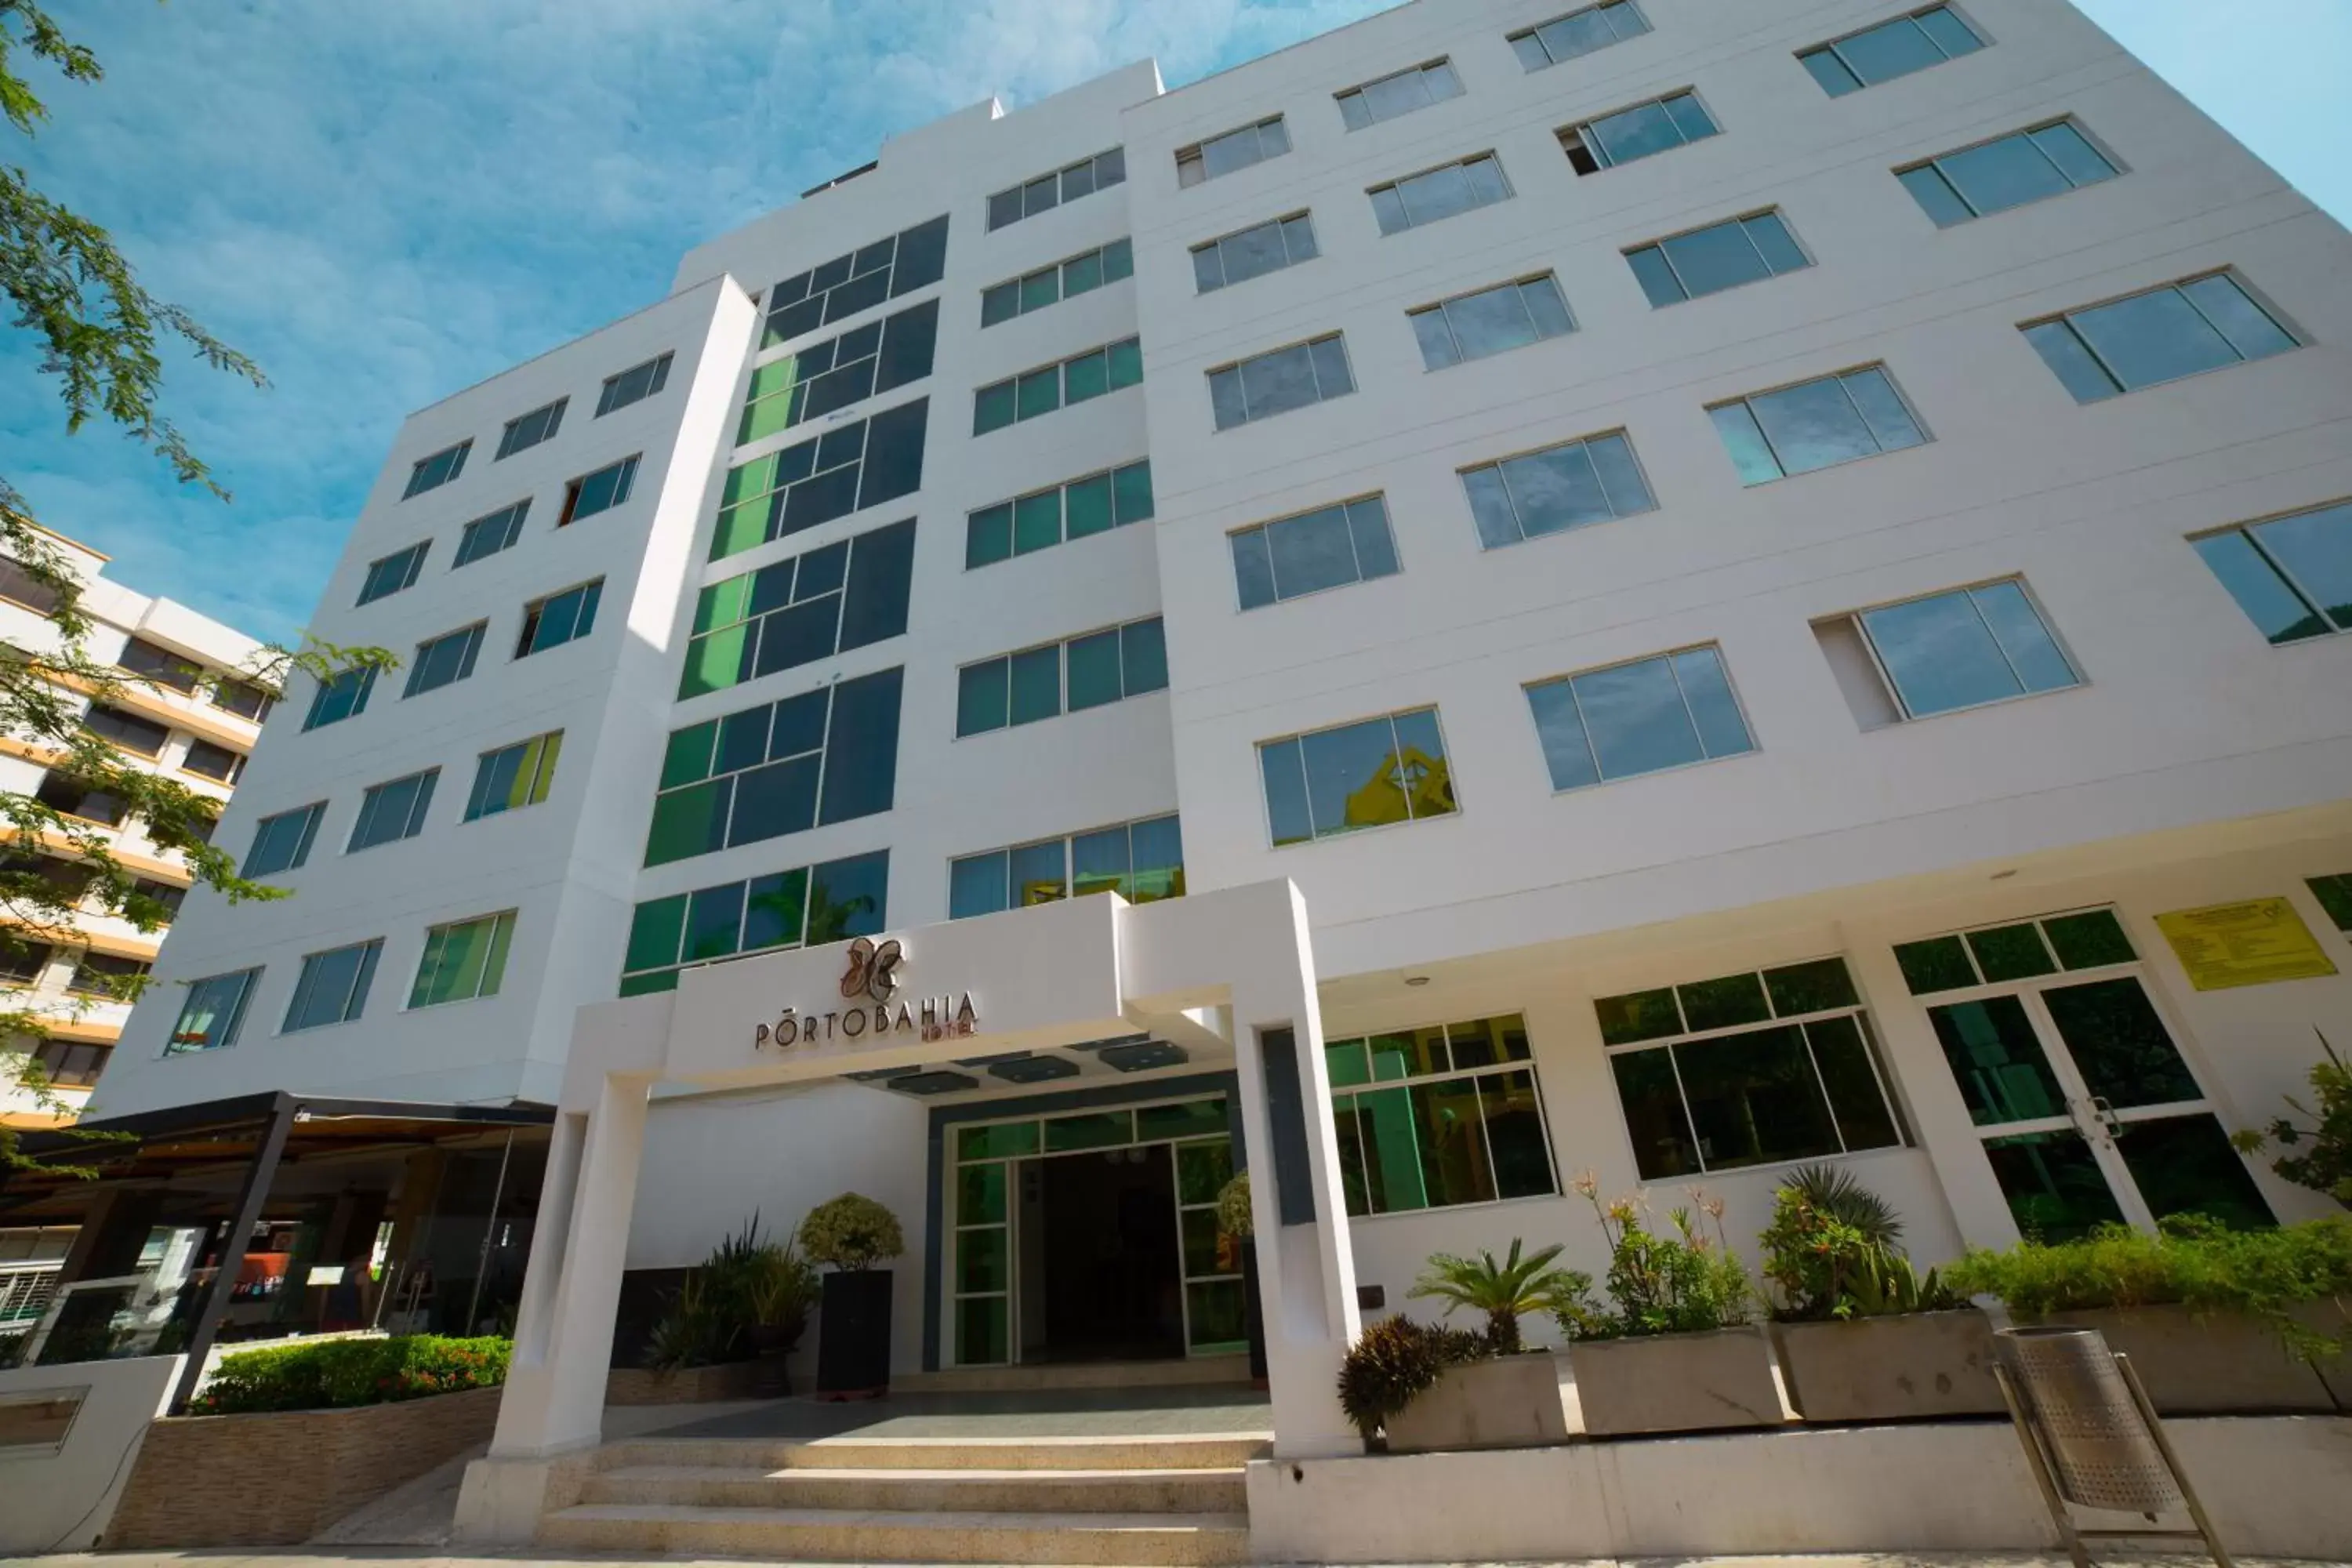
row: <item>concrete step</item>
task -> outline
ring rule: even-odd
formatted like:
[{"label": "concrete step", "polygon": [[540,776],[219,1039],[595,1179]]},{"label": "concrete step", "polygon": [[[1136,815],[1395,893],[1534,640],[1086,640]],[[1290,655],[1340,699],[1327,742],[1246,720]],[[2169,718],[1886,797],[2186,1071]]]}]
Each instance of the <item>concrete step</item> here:
[{"label": "concrete step", "polygon": [[581,1500],[588,1504],[671,1504],[702,1508],[1100,1514],[1244,1512],[1248,1505],[1242,1468],[1080,1469],[1064,1470],[946,1468],[927,1469],[788,1468],[764,1473],[736,1466],[634,1465],[603,1470],[588,1479]]},{"label": "concrete step", "polygon": [[1214,1385],[1249,1386],[1250,1377],[1245,1352],[1203,1356],[1133,1361],[1057,1363],[944,1369],[939,1371],[893,1373],[891,1387],[898,1392],[991,1392]]},{"label": "concrete step", "polygon": [[575,1551],[706,1554],[836,1563],[971,1563],[1118,1565],[1242,1564],[1249,1559],[1249,1528],[1245,1513],[1167,1514],[1084,1514],[970,1511],[916,1514],[783,1508],[701,1508],[666,1504],[580,1504],[549,1515],[541,1523],[537,1544]]},{"label": "concrete step", "polygon": [[1270,1435],[1260,1431],[1214,1434],[1139,1435],[1111,1437],[973,1437],[902,1438],[843,1436],[807,1442],[754,1439],[645,1438],[606,1444],[597,1452],[598,1468],[604,1470],[635,1467],[720,1467],[759,1474],[789,1469],[861,1470],[988,1470],[1064,1471],[1233,1469],[1269,1452]]}]

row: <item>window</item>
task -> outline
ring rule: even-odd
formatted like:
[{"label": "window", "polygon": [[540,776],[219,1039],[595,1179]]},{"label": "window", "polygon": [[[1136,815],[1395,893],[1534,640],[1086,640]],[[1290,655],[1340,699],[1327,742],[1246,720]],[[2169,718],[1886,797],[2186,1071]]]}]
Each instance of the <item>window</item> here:
[{"label": "window", "polygon": [[424,827],[438,776],[437,767],[369,787],[365,792],[345,852],[352,853],[418,836]]},{"label": "window", "polygon": [[135,636],[127,641],[123,651],[115,661],[118,667],[143,679],[184,693],[194,693],[202,682],[202,667],[184,657]]},{"label": "window", "polygon": [[440,487],[456,479],[460,473],[472,444],[470,438],[415,462],[404,493],[404,500]]},{"label": "window", "polygon": [[761,347],[772,347],[939,281],[942,278],[950,218],[945,214],[833,258],[815,268],[779,282],[767,293],[768,313]]},{"label": "window", "polygon": [[181,765],[184,771],[232,785],[239,779],[247,760],[244,754],[211,742],[199,739],[192,742]]},{"label": "window", "polygon": [[519,540],[531,503],[528,498],[465,524],[452,568],[462,567],[512,547]]},{"label": "window", "polygon": [[0,940],[0,981],[22,987],[36,986],[57,954],[51,944],[26,942],[12,935]]},{"label": "window", "polygon": [[1594,1004],[1640,1174],[1644,1182],[1901,1146],[1906,1139],[1856,992],[1842,958],[1830,958],[1597,1000]]},{"label": "window", "polygon": [[560,398],[506,423],[494,462],[550,440],[557,434],[569,399]]},{"label": "window", "polygon": [[1279,847],[1391,824],[1451,815],[1458,810],[1435,708],[1412,710],[1257,745],[1273,844]]},{"label": "window", "polygon": [[1175,153],[1180,187],[1190,187],[1290,152],[1290,146],[1283,117],[1278,114],[1255,123],[1213,137]]},{"label": "window", "polygon": [[2307,884],[2315,898],[2337,928],[2348,934],[2352,934],[2352,873],[2327,875],[2307,879]]},{"label": "window", "polygon": [[673,357],[670,353],[666,353],[606,379],[603,384],[595,416],[600,417],[651,397],[664,389]]},{"label": "window", "polygon": [[214,705],[227,712],[257,724],[264,722],[276,701],[275,695],[260,686],[248,682],[224,678],[216,682],[210,698]]},{"label": "window", "polygon": [[1559,132],[1557,136],[1576,174],[1587,175],[1719,134],[1719,128],[1694,94],[1684,91],[1631,107]]},{"label": "window", "polygon": [[866,398],[917,381],[932,374],[940,302],[931,300],[761,365],[753,373],[736,438],[740,445],[839,410]]},{"label": "window", "polygon": [[907,625],[916,523],[910,519],[704,587],[699,595],[678,691],[680,700],[718,690],[905,634]]},{"label": "window", "polygon": [[1124,148],[1113,148],[1054,172],[1050,172],[989,196],[987,228],[994,231],[1096,192],[1125,182]]},{"label": "window", "polygon": [[919,488],[928,418],[928,399],[918,399],[729,469],[709,558],[716,560],[911,493]]},{"label": "window", "polygon": [[1894,952],[1910,994],[1918,995],[2136,962],[2137,956],[2125,930],[2111,910],[2095,909],[1976,929],[1896,945]]},{"label": "window", "polygon": [[568,483],[557,526],[561,528],[625,503],[629,498],[640,458],[635,455]]},{"label": "window", "polygon": [[1131,338],[980,388],[975,392],[972,432],[976,437],[1140,383],[1143,375],[1139,340]]},{"label": "window", "polygon": [[1132,240],[1125,237],[982,290],[982,326],[985,328],[1131,277],[1133,270]]},{"label": "window", "polygon": [[1984,47],[1983,40],[1947,5],[1938,5],[1801,53],[1798,58],[1831,97],[1838,97],[1975,52]]},{"label": "window", "polygon": [[1326,1042],[1326,1075],[1331,1087],[1345,1207],[1353,1217],[1557,1194],[1559,1189],[1524,1023],[1516,1016]]},{"label": "window", "polygon": [[172,733],[169,726],[103,703],[93,703],[81,717],[81,729],[108,741],[127,752],[150,758],[159,755]]},{"label": "window", "polygon": [[[65,1088],[93,1087],[102,1074],[114,1048],[111,1045],[70,1042],[53,1038],[43,1042],[33,1054],[44,1069],[51,1086]],[[34,1311],[46,1303],[47,1296],[34,1296],[27,1304]],[[53,1275],[30,1274],[18,1277],[28,1279],[54,1279]]]},{"label": "window", "polygon": [[96,789],[64,773],[53,771],[45,773],[35,793],[36,799],[64,816],[107,826],[119,826],[128,815],[128,806],[120,797]]},{"label": "window", "polygon": [[1857,721],[1866,729],[2077,685],[2081,679],[2017,578],[1890,605],[1820,623],[1813,627]]},{"label": "window", "polygon": [[954,859],[950,866],[950,919],[960,919],[1097,893],[1116,892],[1134,904],[1182,896],[1185,889],[1179,818],[1171,815]]},{"label": "window", "polygon": [[254,841],[240,869],[240,876],[250,879],[300,868],[306,862],[327,805],[323,801],[262,818],[257,825]]},{"label": "window", "polygon": [[471,626],[418,644],[403,700],[446,686],[470,677],[488,623],[477,623]]},{"label": "window", "polygon": [[302,727],[305,731],[340,721],[363,711],[378,671],[373,666],[347,668],[319,684]]},{"label": "window", "polygon": [[563,731],[557,731],[479,754],[477,773],[461,821],[469,821],[545,802],[551,789],[562,747]]},{"label": "window", "polygon": [[355,1020],[361,1016],[383,945],[381,938],[368,942],[305,956],[296,988],[280,1029],[283,1034]]},{"label": "window", "polygon": [[1716,647],[1709,646],[1635,660],[1527,686],[1525,689],[1555,791],[1564,791],[1754,751],[1755,747]]},{"label": "window", "polygon": [[1627,251],[1627,259],[1654,309],[1660,308],[1811,266],[1777,211],[1767,211],[1682,234]]},{"label": "window", "polygon": [[2179,282],[2021,327],[2026,337],[2077,402],[2085,404],[2242,362],[2263,358],[2298,347],[2298,341],[2226,272]]},{"label": "window", "polygon": [[1612,0],[1605,4],[1589,6],[1523,31],[1506,36],[1526,70],[1533,72],[1652,31],[1649,23],[1631,0]]},{"label": "window", "polygon": [[1336,94],[1345,125],[1350,132],[1398,118],[1462,94],[1463,89],[1449,59],[1442,58]]},{"label": "window", "polygon": [[142,878],[134,879],[133,892],[152,900],[163,908],[167,919],[176,919],[189,890],[186,887],[152,879]]},{"label": "window", "polygon": [[1922,444],[1927,440],[1882,365],[1874,365],[1712,406],[1708,411],[1738,469],[1742,484],[1752,486]]},{"label": "window", "polygon": [[1162,689],[1168,683],[1162,622],[1156,616],[963,667],[960,669],[957,734],[961,738],[1033,722]]},{"label": "window", "polygon": [[2276,646],[2352,629],[2352,500],[2218,532],[2191,541],[2200,556],[2270,642]]},{"label": "window", "polygon": [[1206,293],[1316,258],[1319,253],[1308,213],[1301,211],[1195,247],[1191,249],[1198,293]]},{"label": "window", "polygon": [[1948,227],[2114,177],[2116,168],[2071,121],[2061,121],[2031,131],[2015,133],[1895,171],[1899,179],[1938,227]]},{"label": "window", "polygon": [[648,836],[646,864],[651,867],[892,809],[903,670],[895,668],[831,685],[673,731],[668,740]]},{"label": "window", "polygon": [[1380,231],[1385,236],[1436,222],[1483,206],[1508,199],[1512,194],[1497,159],[1489,152],[1448,163],[1369,190]]},{"label": "window", "polygon": [[1589,524],[1652,510],[1655,504],[1626,436],[1621,431],[1584,437],[1460,471],[1483,548],[1492,549]]},{"label": "window", "polygon": [[1207,372],[1216,428],[1223,430],[1350,394],[1355,390],[1341,333],[1336,332]]},{"label": "window", "polygon": [[254,985],[262,970],[256,968],[186,982],[186,994],[166,1044],[165,1055],[181,1054],[234,1046]]},{"label": "window", "polygon": [[1395,574],[1400,569],[1382,495],[1377,494],[1244,529],[1229,535],[1241,609],[1246,611],[1328,589]]},{"label": "window", "polygon": [[406,590],[417,581],[430,545],[430,540],[419,542],[391,555],[374,560],[368,567],[356,604],[362,605]]},{"label": "window", "polygon": [[0,597],[45,616],[54,615],[62,604],[62,596],[57,589],[35,577],[22,563],[9,558],[0,557]]},{"label": "window", "polygon": [[136,1000],[140,988],[137,983],[149,974],[152,965],[147,960],[86,950],[75,960],[75,968],[66,988],[77,995],[124,1001]]},{"label": "window", "polygon": [[89,864],[41,853],[0,850],[0,879],[5,879],[5,898],[8,902],[37,902],[48,900],[71,909],[85,900],[96,877],[96,868]]},{"label": "window", "polygon": [[1436,370],[1571,332],[1575,325],[1553,277],[1548,273],[1454,297],[1408,312],[1427,369]]},{"label": "window", "polygon": [[1145,459],[978,510],[967,515],[967,570],[1150,519],[1155,513],[1149,461]]},{"label": "window", "polygon": [[526,605],[514,658],[521,658],[586,637],[591,634],[601,593],[602,578]]},{"label": "window", "polygon": [[636,904],[629,935],[618,994],[624,996],[674,990],[681,968],[772,949],[822,944],[880,931],[886,926],[888,851],[882,850]]},{"label": "window", "polygon": [[515,911],[510,911],[430,928],[407,1005],[411,1009],[497,994],[501,985],[515,922]]}]

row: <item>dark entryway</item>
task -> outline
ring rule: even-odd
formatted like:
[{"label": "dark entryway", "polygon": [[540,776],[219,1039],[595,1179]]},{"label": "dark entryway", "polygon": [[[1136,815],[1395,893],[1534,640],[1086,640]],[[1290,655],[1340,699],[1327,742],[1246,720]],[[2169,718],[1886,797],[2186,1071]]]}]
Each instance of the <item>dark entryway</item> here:
[{"label": "dark entryway", "polygon": [[1134,1359],[1184,1356],[1181,1260],[1177,1235],[1173,1166],[1170,1146],[1164,1143],[1049,1157],[1034,1162],[1042,1189],[1044,1360]]}]

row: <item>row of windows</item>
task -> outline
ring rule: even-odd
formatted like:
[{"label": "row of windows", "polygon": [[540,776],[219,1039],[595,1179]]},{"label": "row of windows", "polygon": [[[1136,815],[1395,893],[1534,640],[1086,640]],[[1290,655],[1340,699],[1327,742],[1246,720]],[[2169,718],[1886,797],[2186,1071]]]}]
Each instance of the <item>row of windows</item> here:
[{"label": "row of windows", "polygon": [[[96,877],[96,868],[85,862],[40,852],[21,850],[0,850],[0,872],[23,877],[37,877],[46,885],[45,896],[71,910],[83,907]],[[131,885],[136,894],[162,904],[166,919],[176,917],[188,889],[185,886],[147,878],[137,878]],[[100,905],[100,912],[120,912],[119,906]]]},{"label": "row of windows", "polygon": [[804,945],[819,945],[880,931],[887,923],[888,851],[881,850],[637,903],[634,911],[618,991],[622,997],[675,989],[681,969],[758,952]]},{"label": "row of windows", "polygon": [[[64,990],[73,994],[102,1000],[122,999],[131,983],[146,976],[152,966],[149,961],[86,948],[75,953]],[[12,936],[0,950],[0,984],[27,988],[37,986],[61,950],[56,944],[19,940]]]},{"label": "row of windows", "polygon": [[[469,822],[544,802],[551,792],[564,734],[556,731],[480,752],[461,821]],[[346,854],[415,837],[424,829],[440,772],[438,766],[367,787],[346,845]],[[306,864],[329,803],[320,801],[260,818],[239,874],[252,879],[298,868]]]},{"label": "row of windows", "polygon": [[705,587],[699,593],[678,694],[682,700],[902,635],[907,627],[916,523],[911,518]]},{"label": "row of windows", "polygon": [[967,515],[967,570],[1150,519],[1155,513],[1149,460],[1139,460],[979,509]]},{"label": "row of windows", "polygon": [[[103,702],[92,702],[81,716],[80,728],[129,753],[152,760],[160,758],[173,731],[169,725]],[[217,783],[233,785],[242,774],[247,760],[245,753],[201,738],[193,738],[176,764],[181,770]]]},{"label": "row of windows", "polygon": [[769,290],[761,348],[772,347],[939,281],[943,274],[950,218],[944,214],[780,281]]},{"label": "row of windows", "polygon": [[[567,482],[554,526],[560,529],[625,503],[632,493],[641,455],[633,455]],[[457,570],[517,544],[533,500],[528,497],[464,523],[451,570]],[[433,542],[429,537],[369,563],[355,605],[364,605],[410,589],[419,580]]]},{"label": "row of windows", "polygon": [[[129,817],[129,805],[121,796],[97,788],[67,772],[54,768],[44,773],[32,797],[62,815],[107,826],[123,828]],[[208,842],[217,821],[216,816],[192,816],[186,825],[197,838]]]},{"label": "row of windows", "polygon": [[1130,337],[980,388],[974,394],[972,434],[977,437],[1141,383],[1143,371],[1139,340]]},{"label": "row of windows", "polygon": [[[596,416],[600,417],[657,394],[665,385],[673,355],[666,353],[604,380]],[[507,421],[494,460],[500,459],[553,438],[559,429],[569,398],[561,398]],[[404,500],[445,486],[460,478],[474,443],[470,437],[416,460],[404,490]]]},{"label": "row of windows", "polygon": [[[601,578],[526,603],[512,658],[520,659],[587,637],[593,629],[604,582]],[[484,620],[417,643],[402,695],[404,700],[470,678],[489,623]],[[370,667],[349,668],[319,684],[302,726],[306,731],[347,720],[364,711],[379,672]]]},{"label": "row of windows", "polygon": [[[191,696],[201,694],[209,704],[257,725],[265,721],[276,699],[262,686],[212,669],[162,646],[134,636],[128,638],[123,650],[114,662],[121,668],[142,680]],[[6,583],[0,579],[0,595],[5,595]]]},{"label": "row of windows", "polygon": [[1162,621],[1152,617],[968,665],[959,670],[957,735],[963,737],[1037,721],[1166,689],[1168,677]]},{"label": "row of windows", "polygon": [[1133,275],[1132,241],[1122,238],[1014,279],[987,288],[982,292],[981,323],[983,329],[1050,306]]},{"label": "row of windows", "polygon": [[910,494],[919,489],[929,416],[929,398],[919,398],[730,468],[726,475],[709,558],[715,561]]},{"label": "row of windows", "polygon": [[[413,1009],[497,994],[502,984],[516,917],[512,910],[430,927],[405,1006]],[[289,1033],[356,1020],[363,1012],[383,943],[382,938],[305,955],[278,1032]],[[264,969],[257,967],[190,981],[164,1048],[168,1056],[234,1047]]]},{"label": "row of windows", "polygon": [[760,365],[752,374],[735,439],[740,445],[840,410],[866,398],[908,384],[931,374],[936,349],[939,301],[932,299]]},{"label": "row of windows", "polygon": [[1170,815],[959,858],[950,863],[949,918],[960,919],[1112,891],[1136,904],[1182,896],[1185,890],[1181,840],[1178,818]]}]

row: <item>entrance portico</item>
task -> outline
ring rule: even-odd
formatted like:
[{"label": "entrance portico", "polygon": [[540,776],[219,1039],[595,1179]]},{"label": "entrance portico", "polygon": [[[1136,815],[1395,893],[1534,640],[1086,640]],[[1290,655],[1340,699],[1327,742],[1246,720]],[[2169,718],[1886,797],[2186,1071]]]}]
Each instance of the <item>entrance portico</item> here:
[{"label": "entrance portico", "polygon": [[607,1368],[652,1089],[664,1083],[709,1089],[755,1088],[1069,1046],[1141,1032],[1211,1057],[1231,1053],[1238,1082],[1244,1160],[1252,1187],[1276,1454],[1302,1458],[1357,1452],[1360,1443],[1333,1394],[1339,1366],[1360,1325],[1304,899],[1286,879],[1135,907],[1107,895],[687,971],[677,991],[583,1007],[575,1023],[506,1394],[489,1455],[468,1472],[457,1525],[467,1539],[527,1541],[537,1522],[552,1460],[599,1443]]}]

